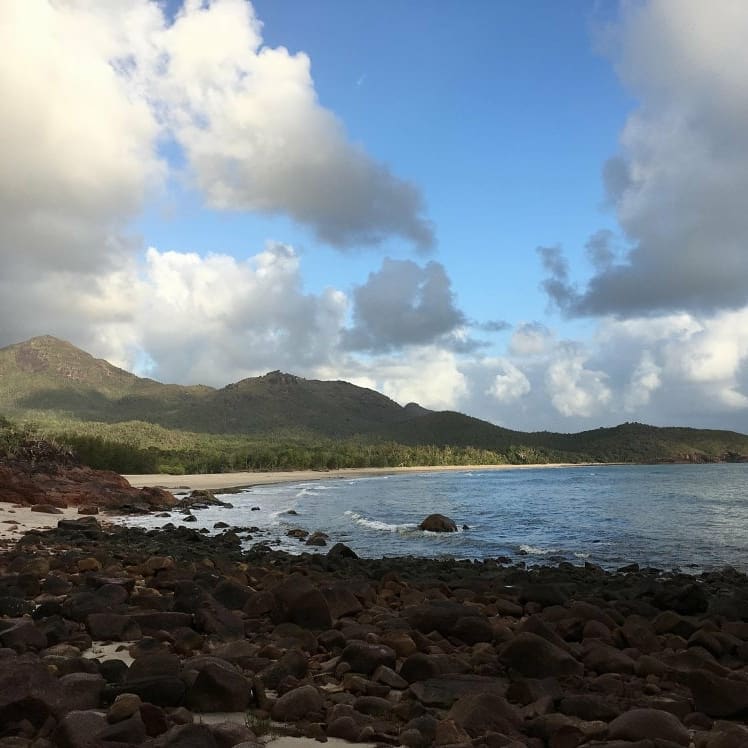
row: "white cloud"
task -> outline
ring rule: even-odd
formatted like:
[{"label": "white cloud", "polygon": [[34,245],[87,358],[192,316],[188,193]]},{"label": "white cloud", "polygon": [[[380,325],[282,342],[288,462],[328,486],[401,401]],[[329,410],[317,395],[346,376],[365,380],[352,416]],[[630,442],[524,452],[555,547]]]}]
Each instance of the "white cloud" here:
[{"label": "white cloud", "polygon": [[244,210],[285,214],[310,227],[321,240],[339,248],[378,244],[393,235],[404,237],[421,249],[429,249],[434,241],[431,224],[423,217],[424,204],[416,186],[393,175],[385,165],[370,158],[361,148],[350,143],[338,118],[319,104],[311,74],[310,60],[304,53],[290,54],[287,49],[262,47],[261,28],[249,4],[243,0],[214,0],[208,5],[192,0],[185,5],[172,24],[157,37],[161,54],[150,72],[149,85],[162,96],[164,120],[183,149],[197,184],[211,206],[223,210]]},{"label": "white cloud", "polygon": [[345,295],[331,288],[318,295],[305,294],[302,288],[298,257],[291,247],[275,243],[248,260],[241,262],[227,255],[210,255],[204,258],[194,254],[148,250],[144,277],[140,285],[138,311],[133,323],[140,336],[140,346],[156,364],[154,375],[170,381],[220,384],[279,368],[296,371],[308,371],[327,362],[335,349],[347,304]]},{"label": "white cloud", "polygon": [[364,382],[402,404],[416,402],[425,407],[437,410],[456,408],[467,389],[467,381],[459,366],[460,361],[453,352],[433,346],[411,346],[396,358],[383,356],[364,360],[349,358],[339,360],[336,369],[341,377],[353,381]]},{"label": "white cloud", "polygon": [[515,365],[507,359],[497,359],[494,364],[497,371],[491,386],[486,390],[486,394],[490,395],[503,403],[514,402],[531,391],[531,385],[526,375]]},{"label": "white cloud", "polygon": [[656,364],[651,354],[645,350],[639,363],[632,373],[629,383],[624,392],[623,398],[624,408],[627,412],[635,412],[649,403],[653,393],[662,385],[661,367]]},{"label": "white cloud", "polygon": [[744,250],[748,229],[748,83],[748,48],[743,41],[748,23],[748,4],[739,0],[722,0],[706,3],[699,0],[623,2],[619,21],[607,29],[605,43],[620,75],[640,104],[629,117],[620,138],[620,151],[605,167],[606,188],[630,251],[621,259],[610,252],[610,240],[596,232],[592,241],[593,258],[599,259],[595,273],[581,293],[570,280],[565,266],[544,253],[544,263],[549,276],[544,285],[551,298],[571,315],[616,314],[626,316],[673,310],[709,311],[742,307],[748,300],[748,253]]},{"label": "white cloud", "polygon": [[561,351],[561,355],[548,366],[545,377],[547,391],[553,405],[562,415],[570,417],[582,417],[586,418],[599,414],[611,399],[611,391],[607,385],[607,374],[603,371],[586,368],[587,358],[582,352],[570,347]]},{"label": "white cloud", "polygon": [[542,355],[548,352],[555,345],[554,336],[550,329],[543,324],[538,322],[532,322],[519,325],[512,335],[509,346],[509,350],[512,355],[521,357]]}]

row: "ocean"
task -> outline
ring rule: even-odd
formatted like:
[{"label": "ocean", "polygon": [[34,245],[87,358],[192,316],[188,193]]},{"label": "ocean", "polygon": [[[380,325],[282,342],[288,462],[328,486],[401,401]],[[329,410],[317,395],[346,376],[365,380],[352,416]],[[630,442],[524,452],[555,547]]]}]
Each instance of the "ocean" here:
[{"label": "ocean", "polygon": [[[325,552],[334,542],[343,542],[362,557],[411,556],[480,559],[506,557],[529,565],[590,562],[611,570],[633,562],[646,566],[695,573],[728,565],[748,572],[748,464],[714,464],[706,465],[606,466],[487,471],[428,472],[317,481],[252,487],[238,493],[215,494],[235,507],[213,507],[193,512],[198,520],[184,526],[216,533],[215,522],[255,529],[240,534],[247,548],[258,541],[292,553]],[[418,525],[426,515],[437,512],[453,518],[460,529],[458,533],[441,534],[418,531]],[[150,515],[124,518],[126,524],[157,528],[168,522],[184,524],[184,514],[172,511],[167,518]],[[328,547],[314,548],[286,535],[294,528],[328,533]]]}]

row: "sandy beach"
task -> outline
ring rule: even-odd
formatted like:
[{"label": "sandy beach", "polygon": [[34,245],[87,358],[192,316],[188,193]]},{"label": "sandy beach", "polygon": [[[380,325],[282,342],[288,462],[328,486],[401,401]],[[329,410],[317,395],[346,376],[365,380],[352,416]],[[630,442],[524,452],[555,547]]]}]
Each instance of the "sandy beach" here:
[{"label": "sandy beach", "polygon": [[61,514],[50,514],[32,511],[30,507],[0,502],[0,541],[17,541],[26,531],[34,529],[47,529],[56,527],[59,520],[79,517],[77,507],[68,507],[61,510]]},{"label": "sandy beach", "polygon": [[123,476],[135,487],[154,486],[172,490],[221,490],[271,484],[303,482],[318,480],[341,479],[410,473],[422,473],[468,471],[476,470],[485,471],[498,471],[547,468],[579,467],[582,463],[553,463],[549,464],[515,465],[473,465],[373,468],[354,468],[320,471],[307,470],[267,472],[238,472],[215,474],[172,475],[162,474],[132,475]]}]

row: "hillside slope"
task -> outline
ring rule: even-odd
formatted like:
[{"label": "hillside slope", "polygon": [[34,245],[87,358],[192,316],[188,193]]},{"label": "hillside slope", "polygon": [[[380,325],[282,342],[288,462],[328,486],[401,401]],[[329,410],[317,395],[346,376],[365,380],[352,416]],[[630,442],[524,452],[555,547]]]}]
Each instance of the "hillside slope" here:
[{"label": "hillside slope", "polygon": [[335,438],[345,438],[374,431],[430,411],[411,406],[405,408],[380,393],[345,382],[308,380],[278,371],[243,380],[220,389],[204,386],[167,385],[129,373],[50,335],[0,349],[0,412],[18,418],[52,415],[56,418],[107,422],[142,421],[176,429],[218,434],[278,434],[291,432]]},{"label": "hillside slope", "polygon": [[428,445],[478,448],[501,454],[510,462],[534,462],[540,454],[568,461],[641,462],[681,461],[687,462],[748,460],[748,436],[734,432],[683,428],[661,428],[634,423],[571,434],[514,431],[452,411],[432,412],[412,402],[403,407],[379,392],[341,381],[309,380],[277,371],[221,387],[168,385],[129,373],[54,337],[44,336],[0,349],[0,415],[61,425],[89,422],[108,424],[139,423],[145,429],[149,423],[172,430],[218,435],[238,435],[262,439],[353,440],[363,443],[394,442],[403,445]]}]

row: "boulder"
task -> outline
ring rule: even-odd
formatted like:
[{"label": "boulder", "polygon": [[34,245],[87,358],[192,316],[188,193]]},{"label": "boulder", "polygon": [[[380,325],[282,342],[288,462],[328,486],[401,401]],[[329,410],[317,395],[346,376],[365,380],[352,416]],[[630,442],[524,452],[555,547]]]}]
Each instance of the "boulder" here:
[{"label": "boulder", "polygon": [[423,531],[434,532],[457,532],[457,527],[455,522],[450,518],[441,514],[436,513],[427,516],[419,525],[419,529]]},{"label": "boulder", "polygon": [[379,644],[372,644],[360,641],[353,641],[346,646],[341,655],[341,660],[349,665],[353,671],[368,675],[372,673],[379,667],[383,665],[391,668],[395,668],[396,656],[394,650],[387,646]]},{"label": "boulder", "polygon": [[471,736],[476,737],[484,734],[488,731],[507,733],[519,724],[520,719],[516,709],[506,701],[504,697],[494,693],[478,693],[464,696],[455,702],[448,713],[447,717],[466,730]]},{"label": "boulder", "polygon": [[501,649],[499,659],[505,666],[526,677],[534,678],[557,677],[569,675],[581,675],[583,671],[583,665],[567,652],[538,635],[528,632],[523,632],[518,634]]},{"label": "boulder", "polygon": [[273,705],[271,713],[273,719],[281,722],[296,721],[319,712],[323,709],[323,700],[318,690],[314,686],[306,685],[294,689],[282,695]]},{"label": "boulder", "polygon": [[608,732],[610,738],[624,740],[634,741],[646,739],[665,740],[680,745],[688,746],[690,740],[688,731],[676,716],[663,710],[642,708],[631,710],[622,714],[610,723]]},{"label": "boulder", "polygon": [[60,722],[53,734],[54,744],[63,748],[78,748],[92,742],[107,726],[105,718],[96,712],[75,710],[66,714]]},{"label": "boulder", "polygon": [[332,546],[326,556],[331,559],[345,559],[343,558],[357,559],[358,557],[354,551],[344,544],[339,542]]},{"label": "boulder", "polygon": [[748,715],[748,682],[719,676],[714,673],[702,669],[687,674],[685,679],[692,692],[695,711],[703,712],[711,717],[725,718]]},{"label": "boulder", "polygon": [[218,712],[245,711],[249,705],[251,698],[251,682],[234,668],[228,665],[224,667],[214,663],[207,663],[200,671],[197,677],[186,693],[185,700],[186,706],[200,712]]}]

